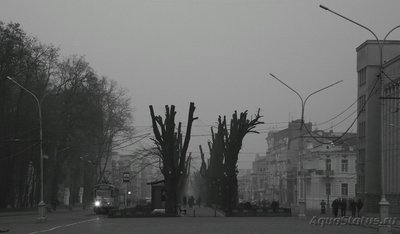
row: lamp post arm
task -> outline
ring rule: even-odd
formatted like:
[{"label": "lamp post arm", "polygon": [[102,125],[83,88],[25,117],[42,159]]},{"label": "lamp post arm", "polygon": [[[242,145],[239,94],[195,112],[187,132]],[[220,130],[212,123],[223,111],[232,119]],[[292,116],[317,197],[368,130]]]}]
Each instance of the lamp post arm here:
[{"label": "lamp post arm", "polygon": [[15,84],[19,87],[23,89],[23,90],[27,92],[34,97],[35,101],[37,102],[38,106],[40,106],[40,102],[36,95],[21,85],[13,79],[11,77],[7,76],[8,81],[9,80]]},{"label": "lamp post arm", "polygon": [[367,30],[371,33],[372,33],[376,40],[379,42],[379,40],[377,36],[372,30],[365,26],[355,21],[351,20],[351,19],[340,14],[330,9],[329,8],[322,5],[320,5],[320,9],[321,8],[330,12],[340,17],[357,25]]},{"label": "lamp post arm", "polygon": [[338,81],[325,87],[315,91],[308,95],[304,101],[304,106],[305,104],[310,97],[315,94],[322,91],[335,85],[339,83],[343,82],[343,80],[339,80],[341,81]]},{"label": "lamp post arm", "polygon": [[269,75],[276,79],[278,81],[285,86],[295,93],[299,98],[302,104],[303,107],[303,99],[299,93],[288,85],[282,81],[274,75],[270,73],[269,74]]},{"label": "lamp post arm", "polygon": [[383,40],[384,43],[389,35],[390,34],[395,30],[395,29],[400,28],[400,25],[399,25],[395,27],[390,30],[386,35]]},{"label": "lamp post arm", "polygon": [[338,81],[334,83],[324,87],[320,89],[313,92],[306,97],[303,103],[302,114],[302,121],[304,117],[305,106],[308,99],[315,94],[320,92],[333,86],[339,83],[343,82],[343,80],[339,80],[341,81]]}]

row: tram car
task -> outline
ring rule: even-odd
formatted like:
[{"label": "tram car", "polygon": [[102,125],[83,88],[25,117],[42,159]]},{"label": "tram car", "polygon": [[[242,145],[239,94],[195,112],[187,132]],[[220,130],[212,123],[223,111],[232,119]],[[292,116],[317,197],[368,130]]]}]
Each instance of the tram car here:
[{"label": "tram car", "polygon": [[98,184],[94,186],[94,212],[97,214],[107,214],[110,210],[118,208],[119,204],[119,192],[118,188],[111,184]]}]

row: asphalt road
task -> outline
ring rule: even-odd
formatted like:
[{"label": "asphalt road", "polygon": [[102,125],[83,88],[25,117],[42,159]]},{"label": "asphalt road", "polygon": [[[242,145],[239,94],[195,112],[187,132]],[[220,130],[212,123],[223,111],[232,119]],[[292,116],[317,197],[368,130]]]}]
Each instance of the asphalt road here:
[{"label": "asphalt road", "polygon": [[308,233],[347,234],[368,234],[377,233],[376,229],[359,226],[330,226],[322,227],[309,224],[310,219],[300,220],[296,217],[194,217],[190,215],[183,217],[157,218],[110,218],[95,215],[89,210],[76,210],[72,211],[63,211],[48,213],[47,223],[36,223],[36,213],[0,215],[0,229],[10,229],[10,233],[26,234],[49,233],[66,233],[87,234],[91,233],[100,234],[151,233],[201,233],[230,234],[247,233],[251,234],[266,233],[280,234],[289,233],[297,233],[304,234]]}]

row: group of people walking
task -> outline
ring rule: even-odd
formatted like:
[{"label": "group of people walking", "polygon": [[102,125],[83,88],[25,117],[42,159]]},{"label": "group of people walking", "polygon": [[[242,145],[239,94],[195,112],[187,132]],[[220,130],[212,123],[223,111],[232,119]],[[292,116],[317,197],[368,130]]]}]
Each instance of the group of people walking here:
[{"label": "group of people walking", "polygon": [[[356,217],[357,214],[358,218],[360,216],[360,212],[363,206],[363,203],[361,199],[355,199],[349,198],[351,199],[340,198],[336,198],[332,203],[332,210],[335,217],[338,217],[339,213],[339,209],[340,211],[340,216],[346,216],[347,207],[351,212],[351,216]],[[324,213],[325,209],[325,202],[323,199],[321,202],[321,213]]]},{"label": "group of people walking", "polygon": [[185,195],[184,197],[183,195],[182,202],[183,207],[186,207],[188,204],[190,209],[191,208],[196,204],[200,207],[201,205],[201,199],[200,195],[197,199],[197,200],[192,196],[191,195],[188,199]]}]

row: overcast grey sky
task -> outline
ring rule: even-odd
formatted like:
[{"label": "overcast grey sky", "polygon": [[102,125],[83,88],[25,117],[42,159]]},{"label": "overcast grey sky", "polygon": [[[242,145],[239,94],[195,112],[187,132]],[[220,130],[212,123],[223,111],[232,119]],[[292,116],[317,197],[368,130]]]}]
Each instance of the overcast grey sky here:
[{"label": "overcast grey sky", "polygon": [[[85,55],[88,62],[98,73],[116,81],[129,92],[135,110],[134,119],[139,131],[147,130],[143,126],[150,126],[149,105],[153,105],[157,114],[164,114],[164,104],[176,104],[178,120],[186,122],[189,102],[194,101],[197,108],[195,113],[199,118],[193,131],[193,135],[210,135],[208,126],[215,123],[219,115],[231,115],[234,110],[247,110],[253,115],[259,107],[266,123],[258,128],[263,133],[245,137],[243,152],[239,157],[240,167],[249,167],[255,152],[262,154],[266,152],[265,133],[273,127],[281,129],[287,125],[281,123],[300,117],[300,103],[297,96],[267,74],[273,73],[304,96],[320,88],[339,80],[343,82],[311,98],[306,106],[305,119],[314,123],[326,121],[343,110],[356,100],[356,47],[366,40],[373,38],[368,32],[318,7],[322,4],[369,27],[382,38],[392,28],[400,24],[400,0],[320,0],[160,0],[91,0],[81,1],[38,0],[32,1],[0,0],[0,20],[6,22],[18,22],[26,32],[36,37],[42,42],[60,47],[63,56],[74,54]],[[197,157],[199,143],[206,147],[208,136],[193,136],[190,148]],[[324,129],[337,124],[353,111],[355,107],[338,118],[318,128]],[[344,131],[355,117],[354,114],[350,119],[335,127],[333,131]],[[399,39],[400,30],[393,33],[389,39]]]}]

